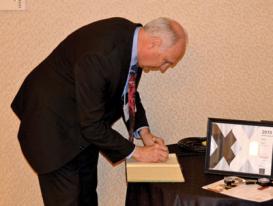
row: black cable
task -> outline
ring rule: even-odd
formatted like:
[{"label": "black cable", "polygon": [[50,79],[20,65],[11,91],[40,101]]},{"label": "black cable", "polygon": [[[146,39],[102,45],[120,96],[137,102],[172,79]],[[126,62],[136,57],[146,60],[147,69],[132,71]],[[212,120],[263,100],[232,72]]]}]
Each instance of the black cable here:
[{"label": "black cable", "polygon": [[197,153],[205,153],[206,149],[206,145],[207,137],[186,137],[188,138],[184,138],[179,141],[178,141],[177,145],[184,151],[186,152]]}]

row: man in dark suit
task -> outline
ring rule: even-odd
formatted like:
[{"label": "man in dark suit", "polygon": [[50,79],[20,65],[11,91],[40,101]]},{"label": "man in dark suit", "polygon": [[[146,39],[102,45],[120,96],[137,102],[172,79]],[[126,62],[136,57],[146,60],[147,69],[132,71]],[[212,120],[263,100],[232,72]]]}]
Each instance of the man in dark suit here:
[{"label": "man in dark suit", "polygon": [[164,72],[170,67],[172,67],[184,56],[187,38],[182,26],[175,21],[165,18],[156,19],[143,27],[122,18],[111,18],[92,23],[81,28],[71,34],[54,49],[52,53],[33,70],[26,78],[12,103],[12,108],[21,121],[18,136],[23,154],[33,169],[37,172],[45,205],[55,206],[70,205],[97,205],[97,193],[96,195],[98,153],[101,152],[113,163],[129,158],[134,158],[139,161],[146,162],[155,162],[166,161],[168,157],[168,151],[162,139],[154,135],[149,131],[147,119],[138,92],[134,93],[134,103],[136,108],[134,112],[133,136],[141,138],[144,143],[143,147],[136,146],[110,127],[113,123],[122,117],[128,129],[133,126],[128,117],[128,107],[127,100],[129,74],[133,65],[137,65],[135,84],[137,88],[143,67]]}]

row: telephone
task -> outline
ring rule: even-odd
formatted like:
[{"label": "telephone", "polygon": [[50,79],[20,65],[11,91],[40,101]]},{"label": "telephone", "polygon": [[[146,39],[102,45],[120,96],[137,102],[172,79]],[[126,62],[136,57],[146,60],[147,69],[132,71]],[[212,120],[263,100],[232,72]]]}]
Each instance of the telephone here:
[{"label": "telephone", "polygon": [[180,140],[179,140],[177,144],[179,148],[181,148],[183,151],[191,153],[205,153],[206,149],[207,145],[206,147],[207,141],[207,137],[186,137],[188,138],[184,138]]}]

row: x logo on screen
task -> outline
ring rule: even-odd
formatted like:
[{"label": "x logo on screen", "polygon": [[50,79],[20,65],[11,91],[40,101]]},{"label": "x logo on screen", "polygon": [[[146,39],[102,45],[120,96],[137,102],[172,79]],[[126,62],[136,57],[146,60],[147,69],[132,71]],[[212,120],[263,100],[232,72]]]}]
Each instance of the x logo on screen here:
[{"label": "x logo on screen", "polygon": [[219,162],[223,157],[224,157],[228,164],[230,165],[231,161],[234,159],[235,155],[232,150],[231,148],[232,146],[236,141],[236,139],[231,129],[225,138],[217,124],[213,124],[212,129],[212,136],[217,145],[217,147],[213,153],[210,157],[210,168],[214,168]]}]

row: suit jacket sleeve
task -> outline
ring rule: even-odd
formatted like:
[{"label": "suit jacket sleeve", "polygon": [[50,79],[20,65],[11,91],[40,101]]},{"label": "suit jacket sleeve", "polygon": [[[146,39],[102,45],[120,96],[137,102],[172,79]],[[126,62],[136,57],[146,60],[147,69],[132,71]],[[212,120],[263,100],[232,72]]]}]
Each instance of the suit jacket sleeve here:
[{"label": "suit jacket sleeve", "polygon": [[82,134],[85,139],[92,144],[96,145],[112,162],[116,162],[122,160],[132,152],[135,146],[116,131],[112,129],[108,122],[106,122],[104,118],[105,112],[105,102],[108,80],[107,65],[107,61],[104,56],[94,55],[85,55],[78,63],[75,67],[75,77],[76,99],[78,108],[79,120]]}]

